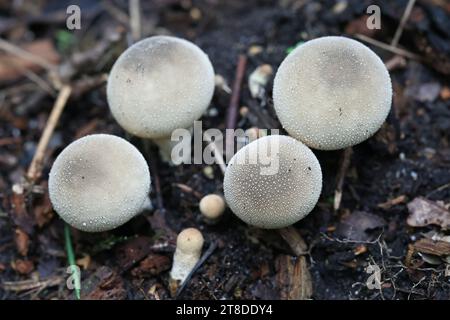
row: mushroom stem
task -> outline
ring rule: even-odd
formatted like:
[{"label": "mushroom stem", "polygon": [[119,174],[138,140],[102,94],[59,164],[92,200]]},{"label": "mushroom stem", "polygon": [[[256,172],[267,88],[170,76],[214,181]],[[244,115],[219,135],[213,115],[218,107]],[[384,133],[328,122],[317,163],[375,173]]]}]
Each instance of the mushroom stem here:
[{"label": "mushroom stem", "polygon": [[170,165],[174,165],[172,159],[171,155],[172,149],[175,144],[170,138],[160,138],[158,139],[152,139],[152,140],[158,147],[160,156],[162,160]]},{"label": "mushroom stem", "polygon": [[178,280],[182,283],[184,282],[192,270],[196,265],[200,258],[203,245],[204,241],[203,237],[200,231],[194,228],[187,228],[180,233],[177,238],[177,244],[173,260],[173,264],[170,276],[172,280]]}]

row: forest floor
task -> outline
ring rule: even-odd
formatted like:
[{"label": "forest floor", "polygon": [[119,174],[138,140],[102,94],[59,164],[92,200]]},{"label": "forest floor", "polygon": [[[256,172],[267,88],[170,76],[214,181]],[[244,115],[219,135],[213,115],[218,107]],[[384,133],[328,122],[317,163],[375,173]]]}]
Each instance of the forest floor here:
[{"label": "forest floor", "polygon": [[[147,152],[141,140],[127,135],[113,119],[107,105],[105,85],[108,72],[117,57],[130,43],[130,19],[126,1],[78,1],[82,11],[81,30],[70,31],[66,27],[66,8],[77,1],[72,1],[0,2],[0,261],[0,299],[74,299],[74,294],[66,286],[68,264],[63,222],[52,210],[47,191],[48,173],[57,154],[73,140],[91,133],[111,133],[127,138],[143,152],[151,164],[153,210],[146,211],[115,231],[92,234],[71,230],[75,256],[81,269],[82,299],[170,299],[175,297],[168,284],[176,233],[187,227],[199,227],[205,238],[206,259],[177,297],[189,299],[450,299],[450,80],[450,4],[439,0],[420,0],[415,3],[397,46],[389,46],[409,1],[299,1],[293,0],[271,1],[167,0],[141,1],[142,35],[168,34],[186,38],[196,43],[209,55],[216,72],[225,81],[217,87],[209,110],[202,118],[204,128],[224,129],[231,96],[228,87],[233,87],[239,55],[247,57],[239,104],[240,112],[237,128],[281,128],[271,103],[273,75],[258,98],[251,97],[248,84],[249,75],[259,66],[267,63],[275,71],[292,47],[304,41],[325,35],[344,35],[364,41],[384,60],[390,71],[394,90],[393,107],[385,124],[375,136],[347,151],[314,151],[322,166],[324,178],[322,195],[312,213],[294,226],[308,245],[307,255],[297,258],[278,233],[249,227],[227,210],[222,221],[216,225],[204,224],[198,209],[199,198],[210,193],[222,193],[222,172],[218,166],[198,165],[169,166],[161,161],[155,148]],[[28,171],[60,88],[61,82],[73,89],[44,153],[42,169],[30,175]],[[381,30],[368,30],[366,8],[373,2],[381,7]],[[33,58],[24,55],[17,47],[32,52]],[[342,201],[336,201],[335,193],[342,193]],[[374,281],[379,274],[381,287]]]}]

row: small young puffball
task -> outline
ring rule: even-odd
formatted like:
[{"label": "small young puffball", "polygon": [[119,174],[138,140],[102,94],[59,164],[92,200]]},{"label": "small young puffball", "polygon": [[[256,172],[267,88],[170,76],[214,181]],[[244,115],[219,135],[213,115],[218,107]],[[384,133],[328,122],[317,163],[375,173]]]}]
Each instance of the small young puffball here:
[{"label": "small young puffball", "polygon": [[142,154],[129,142],[119,137],[106,134],[96,134],[83,137],[73,142],[64,149],[55,160],[49,175],[49,194],[53,207],[63,220],[72,226],[80,230],[90,232],[99,232],[113,229],[123,224],[142,211],[146,204],[150,187],[150,174],[148,166]]},{"label": "small young puffball", "polygon": [[170,275],[173,280],[180,280],[182,284],[196,264],[200,258],[203,245],[204,241],[203,237],[201,233],[198,229],[194,228],[187,228],[180,233],[177,238],[176,249],[174,254],[173,263]]},{"label": "small young puffball", "polygon": [[368,47],[357,41],[343,37],[330,36],[311,40],[299,46],[284,59],[275,76],[273,91],[274,107],[282,125],[290,135],[313,148],[327,150],[341,149],[360,143],[374,134],[381,126],[390,111],[392,95],[392,88],[389,74],[382,60]]},{"label": "small young puffball", "polygon": [[117,59],[110,73],[107,86],[107,95],[109,106],[114,117],[125,130],[139,137],[152,139],[161,138],[169,138],[174,130],[178,128],[188,128],[192,126],[194,121],[200,118],[209,105],[212,98],[215,84],[213,67],[207,55],[196,45],[186,40],[168,36],[155,36],[140,41],[131,46]]},{"label": "small young puffball", "polygon": [[225,203],[224,198],[216,194],[210,194],[205,196],[200,200],[199,207],[200,211],[207,221],[212,222],[220,218],[225,210]]},{"label": "small young puffball", "polygon": [[228,205],[235,214],[246,223],[257,227],[270,229],[286,227],[298,221],[307,215],[315,206],[320,196],[322,185],[322,174],[320,164],[311,150],[302,143],[288,136],[272,135],[255,140],[238,151],[230,161],[225,173],[224,182],[224,194]]}]

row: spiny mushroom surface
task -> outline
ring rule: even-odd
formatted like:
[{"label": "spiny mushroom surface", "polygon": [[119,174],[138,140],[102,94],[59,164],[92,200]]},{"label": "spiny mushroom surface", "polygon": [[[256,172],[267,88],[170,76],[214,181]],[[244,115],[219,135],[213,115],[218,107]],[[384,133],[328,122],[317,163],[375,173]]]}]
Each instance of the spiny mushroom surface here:
[{"label": "spiny mushroom surface", "polygon": [[110,109],[114,117],[123,128],[134,135],[144,138],[161,138],[170,137],[172,131],[178,128],[188,128],[192,126],[194,121],[199,118],[207,108],[212,98],[215,84],[213,67],[207,55],[196,45],[186,40],[168,36],[155,36],[140,41],[128,48],[116,61],[110,73],[107,86],[107,96]]},{"label": "spiny mushroom surface", "polygon": [[[321,193],[322,183],[322,174],[320,164],[311,150],[302,143],[288,136],[273,135],[261,138],[252,142],[241,149],[233,156],[226,170],[224,180],[224,193],[227,203],[233,212],[246,223],[255,226],[269,229],[286,227],[298,221],[307,215],[315,206]],[[269,164],[268,158],[276,170],[262,171]],[[257,161],[249,159],[258,155]]]},{"label": "spiny mushroom surface", "polygon": [[173,263],[170,275],[173,280],[179,280],[183,283],[200,258],[203,245],[204,239],[201,233],[198,229],[194,228],[188,228],[180,232],[177,238],[176,249],[174,254]]},{"label": "spiny mushroom surface", "polygon": [[389,74],[381,59],[369,48],[357,41],[343,37],[330,36],[312,40],[301,45],[288,55],[279,67],[274,80],[273,95],[275,110],[283,126],[290,135],[313,148],[328,150],[340,149],[357,144],[367,139],[379,129],[390,111],[392,95],[392,88]]},{"label": "spiny mushroom surface", "polygon": [[131,144],[125,140],[116,136],[105,134],[96,134],[83,137],[73,142],[64,149],[59,155],[52,166],[49,177],[49,195],[54,208],[61,218],[74,227],[83,231],[94,232],[106,231],[117,227],[123,224],[140,212],[144,205],[150,189],[150,175],[147,163],[141,153]]}]

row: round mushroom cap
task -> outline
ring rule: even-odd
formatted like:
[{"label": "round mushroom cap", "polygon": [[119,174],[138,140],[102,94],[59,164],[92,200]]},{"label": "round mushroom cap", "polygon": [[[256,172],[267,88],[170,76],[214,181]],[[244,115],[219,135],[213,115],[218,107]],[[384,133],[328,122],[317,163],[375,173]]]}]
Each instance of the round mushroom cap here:
[{"label": "round mushroom cap", "polygon": [[305,217],[315,206],[320,196],[322,185],[322,174],[320,164],[311,150],[302,143],[288,136],[272,135],[255,140],[238,151],[230,161],[225,173],[224,182],[224,194],[228,205],[235,214],[246,223],[257,227],[270,229],[286,227]]},{"label": "round mushroom cap", "polygon": [[299,46],[285,58],[278,70],[274,80],[273,95],[275,110],[283,126],[290,135],[313,148],[325,150],[332,150],[344,148],[357,144],[367,139],[379,129],[385,120],[390,110],[392,95],[392,88],[389,74],[381,59],[368,47],[357,41],[343,37],[330,36],[311,40]]},{"label": "round mushroom cap", "polygon": [[119,124],[127,131],[137,136],[145,138],[160,138],[170,136],[173,130],[180,128],[189,128],[199,118],[209,105],[214,91],[214,71],[208,56],[196,45],[186,40],[168,36],[154,36],[140,41],[128,48],[116,61],[110,73],[107,86],[107,97],[111,112]]},{"label": "round mushroom cap", "polygon": [[176,249],[186,254],[190,253],[191,254],[196,254],[200,255],[201,250],[203,246],[204,240],[202,234],[198,229],[194,228],[187,228],[178,234],[177,238]]},{"label": "round mushroom cap", "polygon": [[55,210],[63,220],[72,226],[83,231],[94,232],[106,231],[120,226],[142,211],[150,189],[150,175],[147,163],[141,153],[129,142],[116,136],[105,134],[96,134],[83,137],[73,142],[64,149],[56,159],[51,169],[49,177],[49,196]]},{"label": "round mushroom cap", "polygon": [[200,200],[199,207],[200,211],[205,218],[210,219],[216,219],[220,217],[223,213],[225,209],[225,203],[224,199],[220,196],[216,194],[210,194],[205,196]]}]

